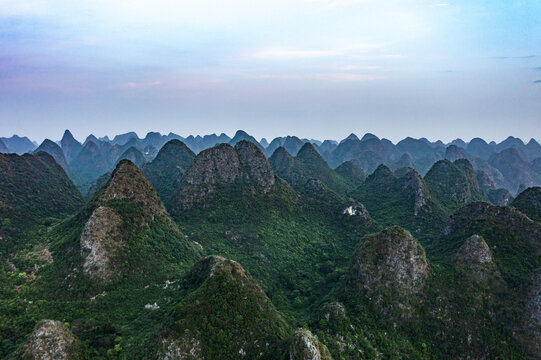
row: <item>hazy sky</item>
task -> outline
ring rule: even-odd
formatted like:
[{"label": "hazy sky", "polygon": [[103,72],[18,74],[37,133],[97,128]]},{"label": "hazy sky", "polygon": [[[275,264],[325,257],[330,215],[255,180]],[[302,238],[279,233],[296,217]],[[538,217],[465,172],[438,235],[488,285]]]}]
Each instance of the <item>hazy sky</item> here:
[{"label": "hazy sky", "polygon": [[231,136],[239,127],[258,137],[272,137],[289,134],[312,138],[342,138],[353,132],[360,134],[371,132],[395,141],[408,136],[447,140],[480,136],[488,140],[500,140],[510,135],[541,139],[541,1],[537,0],[272,0],[0,0],[0,137],[18,133],[39,141],[46,137],[57,140],[68,127],[80,140],[90,133],[100,136],[135,130],[141,137],[148,131],[173,132],[183,135],[227,132]]}]

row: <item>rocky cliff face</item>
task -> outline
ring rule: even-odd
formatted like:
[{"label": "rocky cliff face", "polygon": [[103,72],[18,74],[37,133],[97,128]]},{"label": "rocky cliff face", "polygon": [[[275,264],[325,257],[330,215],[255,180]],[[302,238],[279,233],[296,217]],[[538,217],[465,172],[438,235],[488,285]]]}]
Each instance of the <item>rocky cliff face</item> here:
[{"label": "rocky cliff face", "polygon": [[289,360],[333,360],[326,346],[320,343],[316,336],[313,335],[309,330],[301,328],[295,332],[293,341],[290,348],[289,355]]},{"label": "rocky cliff face", "polygon": [[350,276],[358,288],[367,292],[368,296],[389,291],[394,291],[401,296],[405,296],[418,293],[423,287],[425,281],[429,274],[429,265],[424,250],[417,240],[408,232],[400,227],[394,226],[376,234],[365,236],[356,249],[350,271]]},{"label": "rocky cliff face", "polygon": [[35,360],[68,360],[77,358],[78,348],[78,344],[72,333],[60,322],[52,320],[45,320],[37,324],[24,348],[23,358]]},{"label": "rocky cliff face", "polygon": [[170,207],[173,213],[178,214],[184,210],[188,210],[196,204],[203,204],[209,206],[208,200],[216,193],[218,186],[237,184],[243,193],[268,193],[272,188],[275,181],[273,172],[264,155],[258,147],[247,141],[240,141],[233,147],[227,144],[221,144],[206,150],[197,155],[191,167],[185,174],[177,192],[170,201]]},{"label": "rocky cliff face", "polygon": [[99,206],[92,214],[90,218],[86,223],[80,239],[81,255],[84,259],[83,268],[83,272],[95,280],[106,281],[112,277],[113,273],[113,266],[110,261],[116,253],[120,251],[124,244],[120,236],[120,227],[122,223],[122,219],[113,209],[103,206]]}]

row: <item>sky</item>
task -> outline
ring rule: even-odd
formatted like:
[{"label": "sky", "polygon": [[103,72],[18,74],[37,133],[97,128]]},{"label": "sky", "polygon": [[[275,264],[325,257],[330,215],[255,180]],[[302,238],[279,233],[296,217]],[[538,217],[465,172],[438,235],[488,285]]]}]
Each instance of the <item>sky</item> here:
[{"label": "sky", "polygon": [[319,139],[341,139],[353,132],[361,135],[368,132],[396,141],[408,136],[449,141],[458,137],[468,140],[477,136],[497,141],[512,135],[527,141],[533,137],[541,141],[541,0],[535,0],[231,0],[76,0],[0,0],[0,136],[25,135],[38,142],[45,138],[60,139],[65,128],[81,140],[91,133],[104,137],[135,130],[142,137],[149,131],[172,132],[182,135],[224,132],[232,136],[237,129],[242,129],[258,138],[288,135]]}]

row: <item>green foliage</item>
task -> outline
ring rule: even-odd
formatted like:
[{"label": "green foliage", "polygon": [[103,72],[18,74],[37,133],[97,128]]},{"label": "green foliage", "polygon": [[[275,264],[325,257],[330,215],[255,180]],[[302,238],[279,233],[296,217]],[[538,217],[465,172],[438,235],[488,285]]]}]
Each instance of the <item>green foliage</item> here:
[{"label": "green foliage", "polygon": [[[382,165],[372,174],[368,177],[364,184],[351,193],[351,197],[361,202],[367,209],[373,219],[380,225],[381,229],[394,225],[398,225],[406,229],[419,239],[424,246],[430,246],[433,239],[437,238],[447,218],[444,212],[432,201],[428,192],[423,187],[422,179],[418,178],[419,183],[417,188],[410,186],[406,176],[397,177],[387,167]],[[421,195],[426,199],[424,205],[416,208],[416,202]]]},{"label": "green foliage", "polygon": [[23,238],[39,226],[50,226],[57,219],[73,213],[82,207],[83,200],[79,192],[67,176],[63,169],[58,165],[50,155],[42,152],[35,155],[26,154],[21,156],[14,154],[0,154],[0,236],[4,234],[14,238]]},{"label": "green foliage", "polygon": [[[52,179],[46,164],[39,164],[39,178],[47,190],[20,176],[0,184],[0,194],[7,199],[22,199],[20,218],[3,211],[0,216],[2,234],[20,222],[32,224],[17,243],[0,241],[0,358],[16,359],[36,323],[44,319],[55,319],[66,325],[79,341],[81,359],[155,359],[167,340],[184,349],[196,349],[198,355],[207,359],[238,359],[240,348],[248,358],[286,358],[294,327],[308,327],[329,350],[334,359],[368,359],[529,358],[512,337],[523,312],[524,289],[531,274],[541,265],[528,220],[515,210],[494,207],[486,211],[460,213],[453,216],[451,224],[461,224],[441,236],[448,213],[461,204],[437,198],[416,209],[418,190],[425,191],[412,173],[409,178],[381,167],[355,191],[349,180],[324,166],[308,147],[298,155],[286,179],[295,185],[295,190],[279,177],[269,194],[248,191],[244,179],[232,184],[217,184],[213,199],[178,214],[175,224],[166,214],[155,216],[143,203],[119,198],[98,202],[103,191],[97,191],[91,201],[74,217],[64,218],[83,204],[63,198],[71,193]],[[391,225],[402,225],[425,245],[430,262],[430,274],[421,292],[406,299],[392,289],[377,299],[350,285],[347,274],[354,251],[365,235]],[[123,244],[113,256],[115,276],[111,282],[96,282],[83,273],[80,239],[84,226],[97,206],[107,206],[120,216],[119,237]],[[458,270],[455,265],[459,247],[472,234],[482,235],[491,249],[501,278],[487,283],[472,281],[467,268]],[[363,202],[374,221],[342,214],[347,203]],[[152,171],[165,191],[177,183],[161,165]],[[48,198],[57,196],[65,207],[45,209],[35,198],[46,194]],[[394,309],[406,304],[408,311],[383,311],[379,300]],[[240,263],[218,258],[198,259],[205,255],[220,255]],[[151,191],[144,186],[137,191]]]},{"label": "green foliage", "polygon": [[435,163],[425,177],[425,181],[433,197],[435,202],[439,205],[449,214],[469,203],[477,201],[486,201],[486,197],[480,189],[473,168],[467,159],[458,159],[454,163],[447,160],[442,160]]},{"label": "green foliage", "polygon": [[289,155],[284,148],[277,149],[269,161],[277,175],[284,179],[297,191],[303,191],[308,181],[315,179],[320,181],[327,187],[338,194],[344,195],[358,184],[358,178],[344,176],[329,167],[326,162],[310,143],[306,143],[294,158]]},{"label": "green foliage", "polygon": [[519,194],[516,198],[511,205],[519,210],[528,216],[535,221],[541,222],[541,187],[530,187]]},{"label": "green foliage", "polygon": [[284,358],[287,347],[287,340],[291,333],[291,329],[282,318],[254,280],[237,264],[229,260],[216,260],[211,263],[213,273],[202,284],[177,306],[174,317],[175,321],[174,328],[180,341],[191,345],[193,340],[199,344],[196,357],[215,359],[237,359],[241,350],[249,358],[273,359]]},{"label": "green foliage", "polygon": [[152,162],[146,164],[142,167],[142,171],[155,188],[158,194],[164,203],[167,203],[179,185],[182,177],[194,160],[195,155],[185,144],[178,140],[171,140],[162,147],[160,151]]}]

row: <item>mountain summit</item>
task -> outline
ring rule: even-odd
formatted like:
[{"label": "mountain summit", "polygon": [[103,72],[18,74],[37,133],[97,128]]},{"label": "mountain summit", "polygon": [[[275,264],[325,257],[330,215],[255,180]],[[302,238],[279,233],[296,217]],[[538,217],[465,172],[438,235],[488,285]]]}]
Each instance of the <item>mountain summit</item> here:
[{"label": "mountain summit", "polygon": [[241,141],[233,147],[228,144],[221,144],[203,151],[196,156],[191,167],[185,174],[178,190],[169,203],[172,213],[178,214],[183,210],[189,209],[198,204],[208,205],[207,201],[216,193],[221,186],[235,184],[242,193],[269,193],[275,182],[273,171],[263,153],[256,145],[248,141]]}]

